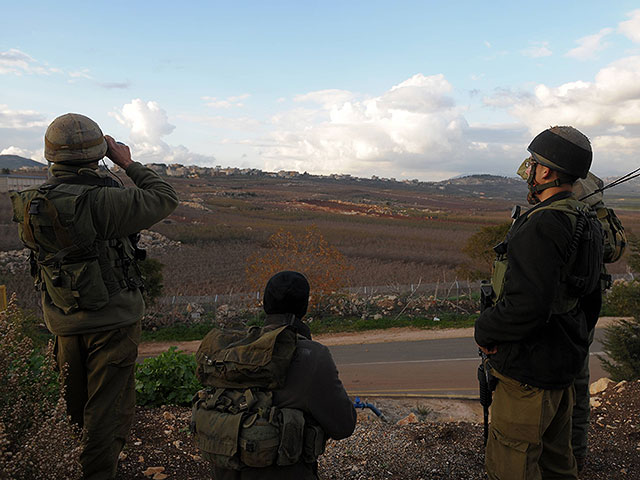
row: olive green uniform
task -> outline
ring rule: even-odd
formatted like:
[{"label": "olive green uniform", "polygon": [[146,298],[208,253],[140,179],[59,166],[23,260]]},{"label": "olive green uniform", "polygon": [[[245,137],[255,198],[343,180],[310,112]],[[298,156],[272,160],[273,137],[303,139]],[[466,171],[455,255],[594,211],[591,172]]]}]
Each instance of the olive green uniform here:
[{"label": "olive green uniform", "polygon": [[[115,479],[118,458],[133,420],[135,401],[134,375],[144,304],[140,288],[125,279],[107,284],[108,295],[104,301],[105,305],[98,309],[68,308],[56,306],[53,299],[57,293],[51,282],[42,282],[42,302],[45,322],[50,331],[56,335],[56,357],[61,369],[66,365],[65,394],[69,413],[73,421],[83,427],[83,450],[80,458],[85,479]],[[113,188],[74,184],[72,189],[66,183],[53,187],[52,191],[59,189],[77,193],[74,211],[58,213],[72,215],[68,224],[77,226],[78,236],[86,235],[103,245],[107,252],[115,248],[116,240],[131,248],[128,236],[151,226],[168,215],[177,207],[178,201],[175,190],[155,173],[138,162],[134,162],[125,171],[138,188]],[[63,179],[95,181],[99,175],[96,170],[69,165],[53,164],[50,171],[55,177]],[[14,203],[14,215],[18,221],[24,222],[22,206],[18,198]],[[93,284],[87,291],[105,289],[99,275],[90,279]],[[112,262],[112,270],[120,272],[122,266],[122,259]],[[98,264],[111,257],[99,255]],[[104,280],[106,271],[101,265],[102,276]]]},{"label": "olive green uniform", "polygon": [[507,237],[501,280],[493,279],[500,292],[496,304],[483,312],[476,323],[475,336],[477,344],[488,348],[497,347],[497,353],[490,356],[490,363],[498,382],[493,401],[491,424],[486,453],[486,465],[490,479],[577,478],[576,464],[571,451],[571,415],[575,397],[573,381],[583,366],[588,352],[588,330],[591,326],[587,320],[595,316],[578,300],[569,296],[562,281],[569,267],[565,258],[573,235],[573,226],[568,214],[545,207],[568,198],[571,193],[563,192],[534,207],[530,212],[540,208],[540,212],[525,214],[515,222]]}]

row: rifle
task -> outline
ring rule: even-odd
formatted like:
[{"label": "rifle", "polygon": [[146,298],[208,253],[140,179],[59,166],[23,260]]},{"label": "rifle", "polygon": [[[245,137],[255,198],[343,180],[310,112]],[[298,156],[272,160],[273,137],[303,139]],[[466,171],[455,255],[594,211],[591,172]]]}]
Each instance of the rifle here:
[{"label": "rifle", "polygon": [[[484,445],[486,445],[488,439],[489,423],[489,408],[492,402],[492,393],[495,389],[497,382],[495,378],[491,374],[489,370],[488,357],[485,353],[479,350],[479,354],[482,360],[478,368],[477,374],[479,383],[479,390],[480,402],[483,408],[484,422]],[[492,305],[493,289],[492,285],[485,281],[481,286],[481,312]]]}]

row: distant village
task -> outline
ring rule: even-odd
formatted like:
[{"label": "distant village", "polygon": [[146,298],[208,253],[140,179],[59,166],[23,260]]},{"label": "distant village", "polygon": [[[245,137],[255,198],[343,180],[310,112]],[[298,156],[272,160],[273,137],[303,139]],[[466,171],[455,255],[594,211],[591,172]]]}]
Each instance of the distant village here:
[{"label": "distant village", "polygon": [[[295,171],[289,171],[281,170],[277,172],[268,172],[253,168],[243,168],[215,166],[216,167],[203,167],[192,165],[171,164],[167,165],[162,163],[147,163],[145,165],[160,175],[172,177],[189,178],[214,177],[225,176],[249,176],[279,178],[283,179],[304,178],[323,178],[341,181],[349,180],[352,181],[361,181],[368,180],[373,181],[402,183],[412,185],[417,185],[421,183],[418,179],[406,180],[399,181],[394,178],[387,178],[374,175],[367,179],[356,177],[346,174],[313,175],[306,172],[302,173]],[[27,175],[36,171],[46,171],[46,165],[41,168],[30,166],[24,166],[12,171],[20,176],[22,174]],[[120,170],[118,166],[113,166],[112,169],[115,173]],[[8,175],[8,171],[2,173]]]}]

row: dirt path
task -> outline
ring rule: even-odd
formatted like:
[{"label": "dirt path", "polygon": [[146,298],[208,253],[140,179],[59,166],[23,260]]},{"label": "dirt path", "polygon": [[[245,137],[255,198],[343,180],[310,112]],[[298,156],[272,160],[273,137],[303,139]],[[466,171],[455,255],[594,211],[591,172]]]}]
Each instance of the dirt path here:
[{"label": "dirt path", "polygon": [[[473,328],[447,329],[434,329],[430,330],[413,328],[390,328],[390,329],[355,332],[332,333],[313,336],[313,339],[327,346],[340,345],[370,344],[396,342],[414,341],[455,338],[473,338]],[[200,340],[182,342],[144,342],[139,347],[139,357],[146,357],[155,356],[165,351],[172,346],[176,346],[179,350],[189,353],[196,353]],[[598,322],[598,328],[604,328],[620,318],[617,317],[601,317]]]}]

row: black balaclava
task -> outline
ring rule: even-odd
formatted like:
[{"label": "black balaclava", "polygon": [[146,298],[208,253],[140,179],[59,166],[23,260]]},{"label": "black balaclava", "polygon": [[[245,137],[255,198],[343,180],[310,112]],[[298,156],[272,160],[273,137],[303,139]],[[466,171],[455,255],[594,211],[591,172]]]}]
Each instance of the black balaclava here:
[{"label": "black balaclava", "polygon": [[290,271],[284,271],[276,274],[269,280],[266,286],[263,299],[263,305],[265,312],[269,315],[291,315],[292,317],[285,321],[292,326],[297,333],[311,340],[311,332],[309,327],[301,320],[307,312],[310,287],[306,278],[301,273]]},{"label": "black balaclava", "polygon": [[293,314],[300,320],[307,312],[310,289],[308,281],[302,274],[292,271],[284,271],[276,274],[270,278],[266,286],[263,299],[264,310],[268,314]]}]

